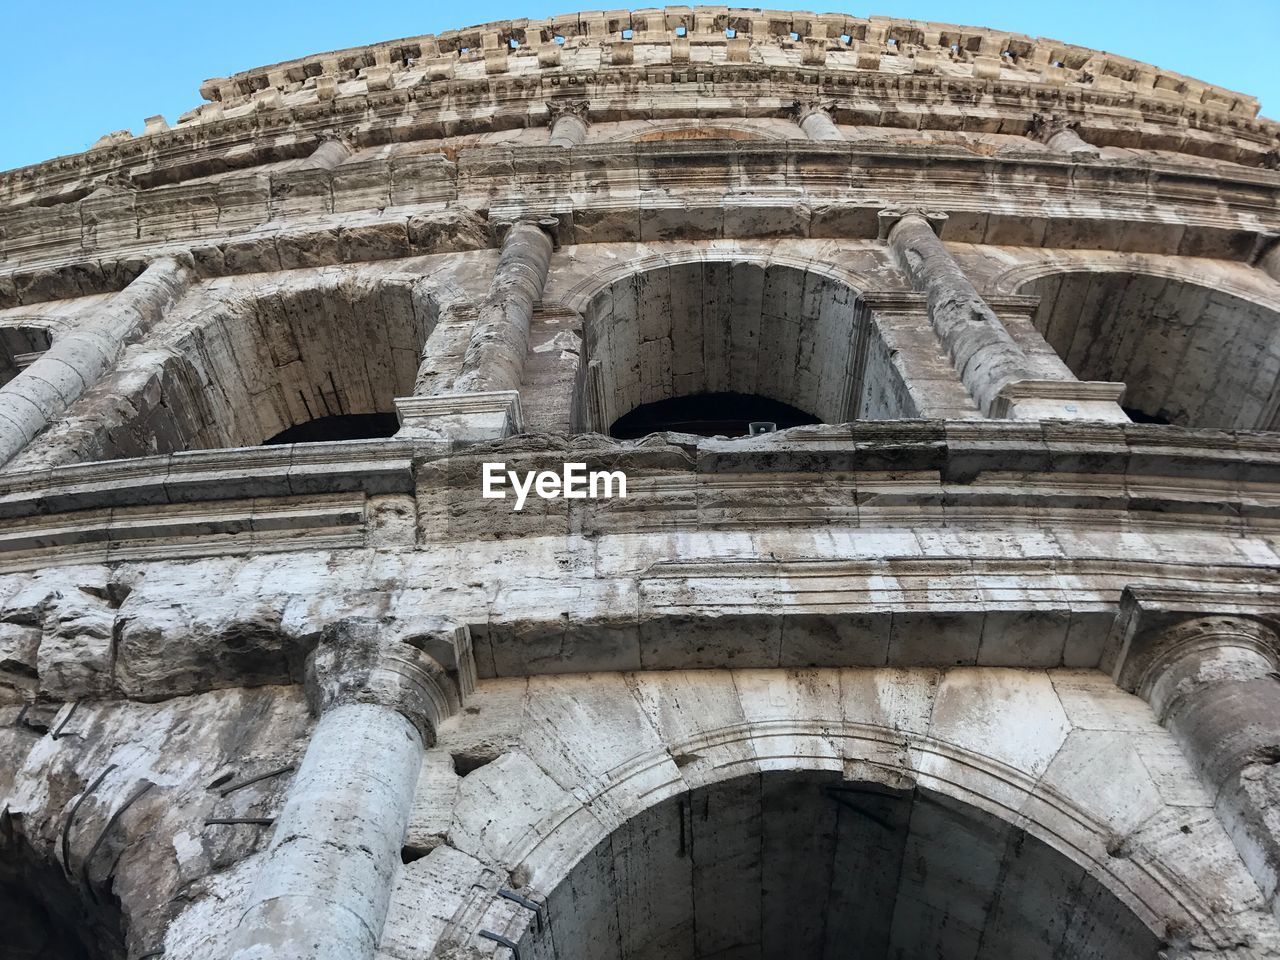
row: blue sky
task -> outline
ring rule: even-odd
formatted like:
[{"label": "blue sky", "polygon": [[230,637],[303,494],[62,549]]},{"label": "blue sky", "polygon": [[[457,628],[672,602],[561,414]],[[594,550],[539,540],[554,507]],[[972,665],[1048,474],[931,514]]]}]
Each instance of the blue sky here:
[{"label": "blue sky", "polygon": [[[0,45],[6,70],[0,84],[0,170],[83,150],[108,131],[127,128],[140,133],[145,116],[161,113],[170,121],[201,102],[197,88],[203,79],[316,52],[514,17],[540,17],[585,8],[568,0],[478,0],[464,3],[309,0],[224,0],[201,4],[169,0],[45,0],[0,0]],[[1280,81],[1275,44],[1280,33],[1280,0],[872,0],[870,7],[822,0],[790,9],[839,9],[854,15],[876,14],[989,26],[1104,49],[1258,96],[1265,116],[1280,117]]]}]

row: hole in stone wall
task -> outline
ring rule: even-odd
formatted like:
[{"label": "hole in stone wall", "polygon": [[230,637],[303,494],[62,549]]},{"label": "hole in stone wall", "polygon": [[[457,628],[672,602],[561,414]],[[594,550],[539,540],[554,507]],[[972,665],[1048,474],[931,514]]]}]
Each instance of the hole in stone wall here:
[{"label": "hole in stone wall", "polygon": [[396,413],[374,413],[339,415],[322,417],[293,426],[263,441],[264,445],[321,442],[387,438],[395,435],[399,429],[399,419]]},{"label": "hole in stone wall", "polygon": [[790,405],[763,396],[734,393],[711,393],[671,398],[640,406],[616,421],[610,428],[610,435],[619,439],[637,439],[653,433],[667,431],[706,436],[742,437],[748,435],[750,422],[772,420],[781,429],[818,422],[817,418]]},{"label": "hole in stone wall", "polygon": [[454,770],[459,777],[463,777],[487,765],[501,755],[501,750],[493,746],[487,745],[480,745],[469,749],[452,753],[451,758]]},{"label": "hole in stone wall", "polygon": [[622,30],[622,38],[625,40],[629,40],[633,39],[634,34],[632,29],[629,28]]},{"label": "hole in stone wall", "polygon": [[687,29],[683,25],[675,27],[675,35],[678,37],[685,37],[687,34]]},{"label": "hole in stone wall", "polygon": [[401,860],[403,864],[409,864],[417,861],[427,856],[430,852],[436,848],[439,844],[424,845],[410,844],[406,844],[402,847],[401,854]]},{"label": "hole in stone wall", "polygon": [[1075,375],[1083,380],[1124,382],[1126,410],[1136,422],[1225,429],[1276,429],[1280,422],[1280,311],[1209,286],[1186,280],[1136,273],[1079,270],[1052,274],[1024,283],[1017,292],[1042,298],[1032,322]]}]

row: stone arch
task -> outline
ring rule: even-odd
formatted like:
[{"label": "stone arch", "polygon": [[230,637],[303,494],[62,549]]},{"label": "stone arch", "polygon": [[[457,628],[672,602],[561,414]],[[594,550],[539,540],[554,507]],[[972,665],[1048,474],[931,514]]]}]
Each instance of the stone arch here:
[{"label": "stone arch", "polygon": [[[1062,897],[1057,928],[1036,928],[1032,936],[1061,934],[1081,923],[1070,957],[1155,959],[1158,946],[1198,938],[1227,944],[1240,933],[1214,904],[1226,875],[1201,878],[1193,864],[1169,864],[1181,855],[1165,845],[1156,853],[1140,844],[1121,852],[1114,834],[1087,805],[1096,798],[1069,795],[1033,771],[1009,764],[997,756],[936,737],[907,735],[895,727],[847,720],[803,719],[775,707],[777,717],[709,728],[614,762],[597,777],[583,777],[579,757],[559,757],[553,744],[537,764],[507,753],[472,775],[476,798],[483,798],[486,847],[498,869],[544,906],[544,923],[477,884],[458,906],[449,938],[476,946],[481,928],[518,942],[523,955],[558,958],[605,957],[633,960],[649,956],[710,956],[715,951],[673,950],[664,953],[557,950],[554,940],[583,936],[592,889],[619,883],[618,865],[609,861],[630,848],[697,836],[689,820],[695,803],[728,803],[763,788],[764,778],[778,774],[817,794],[843,790],[872,798],[873,808],[853,815],[870,821],[911,817],[899,804],[923,802],[949,811],[951,827],[996,838],[998,849],[984,843],[968,852],[985,857],[984,872],[1014,886],[1041,884],[1032,895]],[[978,956],[1058,957],[1053,953],[1009,949],[1012,920],[1027,919],[1028,903],[1006,902],[990,942],[1005,950]],[[605,891],[608,902],[662,894],[673,884],[662,870],[632,875],[624,863],[623,875],[638,884]],[[611,745],[618,734],[591,708],[597,741]],[[550,777],[574,783],[554,796],[534,784]],[[450,843],[465,848],[470,840],[455,822]],[[769,688],[775,704],[789,697],[780,681]],[[519,825],[505,820],[507,805],[521,808]],[[1208,841],[1209,848],[1230,846],[1224,834]],[[1000,908],[997,886],[986,908]],[[830,862],[814,856],[821,870]],[[820,676],[807,681],[820,689]]]},{"label": "stone arch", "polygon": [[625,263],[569,290],[565,303],[584,317],[584,343],[572,418],[576,430],[606,432],[626,414],[679,398],[742,398],[743,403],[756,399],[784,405],[816,422],[839,423],[863,417],[909,417],[918,415],[904,381],[878,333],[872,313],[860,294],[865,285],[856,275],[813,261],[736,251],[703,250],[691,255],[668,255]]},{"label": "stone arch", "polygon": [[232,294],[191,316],[178,314],[144,343],[128,351],[116,369],[81,400],[28,454],[53,461],[115,459],[190,450],[260,445],[285,433],[284,439],[313,439],[298,429],[328,416],[361,421],[384,436],[396,432],[394,397],[411,394],[422,348],[438,319],[440,288],[419,275],[363,277],[327,270],[314,277],[290,277],[284,282]]},{"label": "stone arch", "polygon": [[0,916],[6,917],[6,928],[0,954],[8,960],[126,960],[126,923],[118,902],[108,891],[90,896],[56,863],[37,852],[31,840],[10,822],[10,815],[6,812],[0,819]]},{"label": "stone arch", "polygon": [[1032,322],[1076,376],[1083,380],[1106,380],[1126,383],[1125,407],[1135,419],[1185,426],[1228,429],[1275,429],[1280,397],[1280,305],[1174,271],[1139,269],[1060,269],[1025,278],[1016,292],[1041,297]]},{"label": "stone arch", "polygon": [[[912,957],[1050,960],[1064,955],[1092,960],[1156,960],[1162,939],[1083,867],[1021,827],[940,792],[844,778],[840,772],[767,770],[700,787],[654,805],[619,827],[575,865],[548,897],[552,920],[525,933],[521,954],[568,960],[740,957]],[[630,891],[652,898],[643,914],[625,899]]]},{"label": "stone arch", "polygon": [[[835,778],[892,798],[918,792],[981,812],[980,823],[1022,843],[1038,842],[1045,857],[1061,857],[1169,945],[1170,958],[1214,953],[1246,940],[1264,952],[1277,942],[1275,923],[1194,773],[1148,707],[1100,672],[957,669],[708,670],[544,677],[485,681],[473,693],[468,714],[449,720],[423,764],[432,799],[410,826],[410,837],[444,840],[406,868],[395,890],[385,943],[410,943],[430,957],[489,955],[496,947],[478,935],[484,929],[509,938],[539,957],[534,914],[498,893],[506,888],[542,904],[543,923],[571,925],[577,909],[563,899],[567,880],[582,861],[637,817],[667,801],[745,777],[778,772]],[[437,894],[449,904],[442,914],[422,918],[422,898]],[[456,759],[479,754],[484,764],[459,771]],[[660,874],[645,890],[622,890],[624,897],[663,887]]]}]

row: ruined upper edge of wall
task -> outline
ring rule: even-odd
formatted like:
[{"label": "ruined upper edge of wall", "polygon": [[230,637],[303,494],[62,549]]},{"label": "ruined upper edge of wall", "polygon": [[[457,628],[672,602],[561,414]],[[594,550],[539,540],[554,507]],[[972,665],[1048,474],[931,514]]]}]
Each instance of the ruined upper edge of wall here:
[{"label": "ruined upper edge of wall", "polygon": [[179,117],[172,127],[162,115],[147,118],[140,136],[123,129],[102,136],[89,150],[0,173],[0,183],[33,176],[46,168],[78,163],[129,144],[176,139],[177,150],[194,128],[224,121],[247,122],[264,112],[286,114],[332,103],[335,109],[349,109],[373,96],[405,95],[410,88],[458,83],[472,93],[478,86],[526,85],[548,70],[591,77],[603,70],[639,70],[659,79],[674,68],[747,67],[775,76],[795,76],[818,70],[837,75],[885,76],[1022,85],[1030,92],[1042,87],[1130,102],[1146,113],[1186,117],[1189,112],[1224,117],[1232,126],[1271,131],[1280,127],[1259,117],[1258,99],[1113,54],[1048,39],[990,29],[901,19],[723,7],[668,7],[664,9],[595,11],[538,19],[511,20],[317,54],[204,81],[199,91],[207,102]]}]

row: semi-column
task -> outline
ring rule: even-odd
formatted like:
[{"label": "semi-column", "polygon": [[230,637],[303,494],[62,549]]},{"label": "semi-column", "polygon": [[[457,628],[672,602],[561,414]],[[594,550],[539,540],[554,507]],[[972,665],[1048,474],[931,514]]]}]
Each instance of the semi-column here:
[{"label": "semi-column", "polygon": [[307,697],[320,717],[256,872],[257,878],[231,938],[230,960],[367,960],[375,955],[386,917],[425,746],[432,745],[437,724],[459,708],[462,691],[441,665],[416,645],[380,639],[381,624],[353,619],[327,628],[308,664]]},{"label": "semi-column", "polygon": [[463,361],[461,374],[453,385],[454,392],[477,392],[519,390],[527,353],[529,329],[535,304],[540,300],[548,274],[554,243],[550,230],[557,226],[554,219],[542,220],[522,220],[512,224],[503,242],[495,274],[478,314]]},{"label": "semi-column", "polygon": [[1277,876],[1280,871],[1280,672],[1280,642],[1272,630],[1256,620],[1237,616],[1211,615],[1191,618],[1166,629],[1128,651],[1116,677],[1122,686],[1146,698],[1162,725],[1169,730],[1212,798],[1216,811],[1276,917],[1280,919]]},{"label": "semi-column", "polygon": [[548,103],[548,110],[551,123],[548,145],[568,148],[579,145],[585,141],[588,133],[588,102],[584,100],[553,100]]},{"label": "semi-column", "polygon": [[103,376],[119,358],[126,345],[154,325],[184,293],[195,277],[187,261],[165,256],[151,263],[140,275],[77,328],[64,334],[56,335],[49,350],[0,389],[0,467],[9,462],[48,425],[61,415]]},{"label": "semi-column", "polygon": [[1059,377],[1046,378],[1045,366],[1029,357],[970,281],[936,233],[933,225],[946,220],[945,215],[912,211],[886,211],[881,214],[881,235],[886,238],[893,256],[916,290],[925,294],[931,324],[967,389],[985,416],[1021,419],[1042,418],[1128,420],[1118,405],[1124,385],[1078,381],[1062,363]]},{"label": "semi-column", "polygon": [[331,132],[327,132],[322,135],[318,147],[294,169],[315,169],[330,170],[335,168],[351,156],[352,152],[351,146],[345,141]]},{"label": "semi-column", "polygon": [[1033,130],[1033,136],[1053,151],[1077,156],[1095,157],[1099,156],[1099,149],[1085,140],[1080,134],[1074,124],[1063,119],[1054,117],[1037,117]]},{"label": "semi-column", "polygon": [[522,382],[534,307],[541,298],[555,244],[553,235],[559,223],[554,218],[521,220],[510,225],[502,244],[501,253],[489,290],[477,310],[457,376],[451,379],[423,367],[436,364],[440,357],[425,357],[419,371],[419,382],[432,385],[432,395],[397,398],[396,403],[402,426],[401,435],[423,438],[447,437],[453,440],[497,439],[518,432],[522,427],[519,389]]},{"label": "semi-column", "polygon": [[802,102],[796,104],[795,115],[799,126],[809,140],[816,141],[845,141],[844,137],[835,124],[826,105],[818,102]]}]

